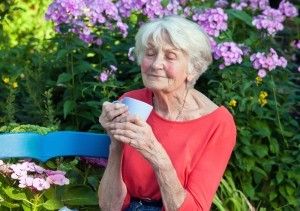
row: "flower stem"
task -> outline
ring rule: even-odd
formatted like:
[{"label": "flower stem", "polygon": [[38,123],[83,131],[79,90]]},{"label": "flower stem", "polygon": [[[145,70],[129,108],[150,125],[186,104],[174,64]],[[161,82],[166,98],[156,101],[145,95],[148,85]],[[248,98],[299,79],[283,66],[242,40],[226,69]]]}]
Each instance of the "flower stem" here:
[{"label": "flower stem", "polygon": [[280,131],[282,137],[287,147],[288,147],[288,143],[285,138],[283,134],[283,128],[280,118],[278,107],[278,101],[277,101],[275,89],[276,89],[275,84],[273,77],[272,75],[271,77],[272,83],[272,87],[273,95],[275,103],[276,115]]}]

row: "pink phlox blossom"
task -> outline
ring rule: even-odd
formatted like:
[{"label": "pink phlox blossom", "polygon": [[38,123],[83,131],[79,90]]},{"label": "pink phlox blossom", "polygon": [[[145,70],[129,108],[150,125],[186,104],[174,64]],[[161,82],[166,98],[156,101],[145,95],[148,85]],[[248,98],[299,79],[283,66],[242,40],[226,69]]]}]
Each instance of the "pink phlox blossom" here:
[{"label": "pink phlox blossom", "polygon": [[216,2],[215,0],[214,6],[217,7],[223,8],[227,7],[229,3],[228,2],[227,0],[217,0]]},{"label": "pink phlox blossom", "polygon": [[258,76],[261,78],[264,78],[267,74],[267,73],[264,69],[260,69],[258,72]]},{"label": "pink phlox blossom", "polygon": [[230,66],[230,65],[239,63],[239,65],[242,61],[243,52],[236,43],[232,42],[225,42],[217,45],[214,50],[213,55],[215,59],[223,59],[224,64],[223,62],[219,67],[220,69],[224,69],[226,66]]},{"label": "pink phlox blossom", "polygon": [[270,5],[269,4],[269,0],[248,0],[249,7],[253,10],[263,10],[267,9]]},{"label": "pink phlox blossom", "polygon": [[287,60],[283,57],[279,57],[276,51],[272,48],[271,48],[269,53],[267,54],[263,52],[262,53],[260,52],[255,53],[250,56],[250,60],[254,69],[259,70],[258,72],[259,76],[263,75],[263,78],[267,73],[267,71],[271,71],[279,67],[285,68],[287,65]]},{"label": "pink phlox blossom", "polygon": [[5,163],[2,161],[4,160],[0,160],[0,166],[4,165]]},{"label": "pink phlox blossom", "polygon": [[240,3],[233,3],[231,4],[231,8],[238,10],[242,10],[248,6],[247,2],[243,1],[240,1]]},{"label": "pink phlox blossom", "polygon": [[193,20],[197,22],[206,32],[207,34],[211,36],[218,37],[220,33],[221,32],[227,30],[227,23],[228,17],[227,15],[222,8],[214,8],[210,9],[207,9],[201,12],[197,12],[192,16]]},{"label": "pink phlox blossom", "polygon": [[300,71],[300,65],[297,70],[299,73]]},{"label": "pink phlox blossom", "polygon": [[255,16],[252,22],[253,25],[258,29],[266,29],[268,33],[268,34],[273,35],[277,32],[281,30],[283,30],[284,26],[283,25],[283,21],[285,20],[285,16],[283,16],[281,12],[278,10],[268,7],[267,9],[263,11],[261,15]]},{"label": "pink phlox blossom", "polygon": [[288,1],[283,0],[283,1],[280,2],[278,10],[282,12],[281,13],[287,17],[291,18],[293,17],[297,17],[298,15],[298,11],[296,7],[291,3]]}]

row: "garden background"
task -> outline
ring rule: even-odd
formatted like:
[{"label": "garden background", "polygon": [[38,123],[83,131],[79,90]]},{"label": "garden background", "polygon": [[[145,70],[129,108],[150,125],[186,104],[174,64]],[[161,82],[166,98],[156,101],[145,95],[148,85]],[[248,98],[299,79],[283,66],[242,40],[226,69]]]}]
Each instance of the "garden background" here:
[{"label": "garden background", "polygon": [[[141,24],[149,19],[165,15],[178,14],[185,16],[201,25],[210,36],[213,49],[214,61],[208,70],[197,82],[196,88],[208,96],[218,104],[224,104],[233,113],[237,125],[238,135],[237,143],[228,168],[214,200],[213,210],[300,210],[300,135],[299,131],[300,107],[300,66],[299,62],[300,50],[300,34],[299,1],[272,1],[260,0],[220,1],[152,0],[120,0],[116,1],[104,0],[7,0],[0,3],[0,127],[1,133],[30,131],[44,134],[50,131],[61,130],[71,130],[103,133],[98,120],[103,101],[112,101],[126,91],[142,87],[141,77],[132,50],[134,43],[134,35]],[[0,210],[56,210],[64,206],[79,210],[98,210],[97,189],[105,164],[102,159],[75,158],[54,158],[44,164],[31,161],[13,159],[0,161]]]}]

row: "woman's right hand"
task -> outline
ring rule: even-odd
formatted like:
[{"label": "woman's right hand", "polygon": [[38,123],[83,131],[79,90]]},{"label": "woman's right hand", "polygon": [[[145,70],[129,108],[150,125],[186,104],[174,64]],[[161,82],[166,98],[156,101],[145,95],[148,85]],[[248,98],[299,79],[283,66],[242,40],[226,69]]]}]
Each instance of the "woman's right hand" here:
[{"label": "woman's right hand", "polygon": [[121,103],[111,103],[106,101],[106,102],[103,103],[102,108],[102,112],[99,118],[99,122],[109,135],[111,134],[110,132],[109,125],[112,123],[121,122],[128,114],[128,107],[125,105]]}]

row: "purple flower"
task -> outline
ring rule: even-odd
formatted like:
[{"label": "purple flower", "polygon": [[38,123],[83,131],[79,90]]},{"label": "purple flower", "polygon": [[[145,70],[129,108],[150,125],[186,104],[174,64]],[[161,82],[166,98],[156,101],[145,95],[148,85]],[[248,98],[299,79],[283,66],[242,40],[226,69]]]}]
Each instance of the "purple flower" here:
[{"label": "purple flower", "polygon": [[101,73],[100,76],[100,81],[103,82],[107,81],[109,76],[109,73],[106,71],[105,71]]},{"label": "purple flower", "polygon": [[228,6],[228,4],[229,4],[227,0],[217,0],[214,5],[216,7],[224,8]]},{"label": "purple flower", "polygon": [[287,1],[284,0],[280,2],[278,10],[282,12],[281,13],[287,17],[297,17],[298,15],[298,11],[296,7],[294,5]]},{"label": "purple flower", "polygon": [[233,42],[226,42],[218,44],[214,50],[213,55],[215,59],[223,59],[224,63],[222,63],[219,67],[220,69],[224,69],[226,66],[230,66],[230,65],[239,63],[239,65],[242,61],[243,51],[239,48],[237,44]]},{"label": "purple flower", "polygon": [[298,70],[299,73],[300,71],[300,65],[297,70]]},{"label": "purple flower", "polygon": [[195,21],[207,32],[207,34],[212,36],[217,37],[219,36],[220,32],[225,31],[227,28],[227,23],[228,17],[227,15],[222,8],[213,8],[211,9],[207,9],[203,12],[199,12],[194,14],[192,18]]},{"label": "purple flower", "polygon": [[107,166],[107,159],[99,158],[84,157],[80,158],[86,162],[86,163],[91,164],[96,166],[105,167]]},{"label": "purple flower", "polygon": [[252,22],[253,25],[258,29],[266,29],[268,32],[268,34],[273,35],[278,31],[283,30],[283,24],[282,24],[285,19],[285,15],[284,17],[281,12],[278,10],[268,7],[267,9],[263,11],[262,15],[255,16]]},{"label": "purple flower", "polygon": [[241,3],[232,3],[231,6],[232,8],[238,10],[242,10],[248,6],[248,4],[244,1],[239,2]]},{"label": "purple flower", "polygon": [[253,10],[258,10],[256,9],[263,10],[264,10],[268,8],[269,6],[269,0],[249,0],[249,7]]},{"label": "purple flower", "polygon": [[250,60],[252,63],[253,68],[259,70],[258,74],[264,77],[267,73],[267,71],[271,71],[278,67],[280,67],[285,68],[287,65],[287,60],[283,57],[279,57],[277,53],[274,49],[271,48],[269,53],[267,54],[259,52],[251,55],[250,58]]}]

